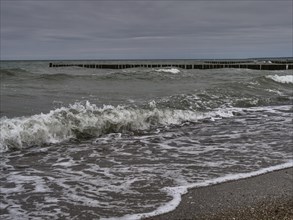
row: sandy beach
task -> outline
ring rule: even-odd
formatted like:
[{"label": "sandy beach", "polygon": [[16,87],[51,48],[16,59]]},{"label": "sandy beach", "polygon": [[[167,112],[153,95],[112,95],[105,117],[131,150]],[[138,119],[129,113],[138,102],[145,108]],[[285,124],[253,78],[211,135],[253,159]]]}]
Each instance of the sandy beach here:
[{"label": "sandy beach", "polygon": [[289,168],[287,169],[281,170],[249,178],[206,187],[191,189],[188,193],[184,195],[180,204],[174,211],[147,219],[151,220],[192,219],[284,219],[293,219],[293,168]]}]

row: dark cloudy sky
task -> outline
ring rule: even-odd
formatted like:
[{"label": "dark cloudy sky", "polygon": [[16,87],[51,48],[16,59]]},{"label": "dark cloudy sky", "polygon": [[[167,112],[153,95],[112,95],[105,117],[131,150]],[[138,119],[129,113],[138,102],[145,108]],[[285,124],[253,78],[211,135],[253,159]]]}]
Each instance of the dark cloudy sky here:
[{"label": "dark cloudy sky", "polygon": [[185,1],[180,0],[174,1],[136,0],[128,1],[122,0],[118,1],[54,0],[1,0],[1,59],[134,59],[181,58],[185,59],[200,58],[237,58],[283,56],[292,56],[292,41],[293,35],[292,0],[225,0]]}]

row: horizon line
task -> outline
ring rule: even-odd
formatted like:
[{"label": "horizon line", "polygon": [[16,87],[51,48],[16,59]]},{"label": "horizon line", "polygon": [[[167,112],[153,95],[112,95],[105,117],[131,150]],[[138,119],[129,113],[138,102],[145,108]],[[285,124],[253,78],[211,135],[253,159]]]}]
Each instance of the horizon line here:
[{"label": "horizon line", "polygon": [[110,59],[93,59],[95,58],[87,59],[43,59],[0,59],[0,62],[5,61],[131,61],[154,60],[248,60],[267,59],[293,59],[293,55],[292,57],[285,56],[283,57],[277,56],[279,57],[259,57],[239,58],[165,58],[145,59],[147,58],[141,59],[114,59],[116,58]]}]

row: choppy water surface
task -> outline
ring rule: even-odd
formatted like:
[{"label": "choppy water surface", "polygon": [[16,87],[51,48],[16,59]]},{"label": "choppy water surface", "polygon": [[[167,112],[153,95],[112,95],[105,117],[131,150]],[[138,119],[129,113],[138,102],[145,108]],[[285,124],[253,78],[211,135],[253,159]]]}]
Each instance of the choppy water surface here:
[{"label": "choppy water surface", "polygon": [[227,176],[237,179],[243,174],[247,175],[293,165],[292,144],[292,92],[293,80],[292,71],[259,71],[240,69],[198,70],[186,70],[170,68],[110,70],[86,69],[76,67],[58,68],[48,68],[46,62],[1,62],[1,135],[0,139],[1,165],[0,219],[61,219],[87,219],[114,218],[137,219],[143,216],[148,216],[174,209],[180,200],[180,196],[189,187],[225,180]]}]

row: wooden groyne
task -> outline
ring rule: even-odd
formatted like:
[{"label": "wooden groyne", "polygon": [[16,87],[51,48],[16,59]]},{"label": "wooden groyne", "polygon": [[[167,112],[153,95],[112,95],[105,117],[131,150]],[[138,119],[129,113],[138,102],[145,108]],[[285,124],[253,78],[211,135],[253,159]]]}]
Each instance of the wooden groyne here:
[{"label": "wooden groyne", "polygon": [[157,63],[153,61],[148,63],[147,61],[143,62],[136,61],[134,64],[129,61],[124,62],[118,61],[115,64],[113,61],[108,63],[104,61],[95,63],[49,63],[49,67],[80,67],[84,68],[105,69],[116,69],[139,68],[169,68],[167,67],[186,69],[209,69],[232,68],[250,69],[257,70],[289,70],[293,69],[293,60],[280,60],[276,61],[218,61],[213,61],[189,62],[185,63],[179,62],[173,62],[175,63],[167,62]]}]

